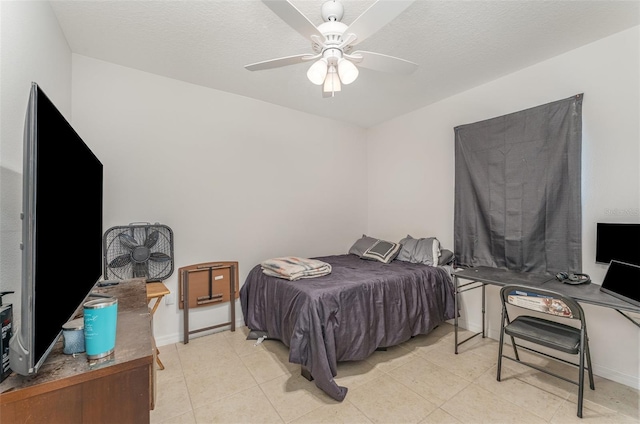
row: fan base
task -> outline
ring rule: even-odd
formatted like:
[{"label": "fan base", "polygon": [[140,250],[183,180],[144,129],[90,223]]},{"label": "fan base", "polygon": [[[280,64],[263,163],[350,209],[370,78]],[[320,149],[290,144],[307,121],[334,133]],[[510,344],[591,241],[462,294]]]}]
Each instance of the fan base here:
[{"label": "fan base", "polygon": [[332,21],[340,21],[343,17],[344,13],[344,9],[343,5],[339,1],[333,0],[329,0],[324,3],[321,8],[321,13],[322,17],[325,22]]}]

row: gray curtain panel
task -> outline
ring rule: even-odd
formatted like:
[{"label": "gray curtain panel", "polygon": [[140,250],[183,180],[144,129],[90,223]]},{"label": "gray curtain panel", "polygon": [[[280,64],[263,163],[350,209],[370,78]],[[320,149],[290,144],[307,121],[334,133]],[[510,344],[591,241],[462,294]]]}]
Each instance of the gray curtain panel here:
[{"label": "gray curtain panel", "polygon": [[455,187],[454,242],[458,264],[464,266],[489,266],[517,271],[544,273],[555,273],[561,271],[580,272],[582,247],[581,232],[581,183],[582,93],[572,97],[507,115],[455,128]]}]

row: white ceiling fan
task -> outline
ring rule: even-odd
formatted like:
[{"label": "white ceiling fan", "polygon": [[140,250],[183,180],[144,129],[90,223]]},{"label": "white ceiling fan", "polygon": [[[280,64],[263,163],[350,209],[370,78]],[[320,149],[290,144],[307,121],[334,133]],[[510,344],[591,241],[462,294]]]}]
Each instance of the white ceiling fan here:
[{"label": "white ceiling fan", "polygon": [[344,10],[340,0],[329,0],[322,5],[321,12],[324,23],[317,27],[292,4],[287,0],[262,0],[270,9],[283,20],[306,38],[310,39],[313,53],[300,54],[245,65],[246,70],[255,71],[276,68],[305,62],[314,61],[307,73],[307,77],[313,84],[323,86],[323,97],[335,96],[335,92],[341,91],[341,84],[350,84],[358,78],[359,71],[357,66],[383,72],[410,74],[419,66],[415,63],[388,55],[366,51],[353,51],[353,47],[373,34],[395,18],[414,2],[414,0],[380,0],[375,2],[348,26],[341,22]]}]

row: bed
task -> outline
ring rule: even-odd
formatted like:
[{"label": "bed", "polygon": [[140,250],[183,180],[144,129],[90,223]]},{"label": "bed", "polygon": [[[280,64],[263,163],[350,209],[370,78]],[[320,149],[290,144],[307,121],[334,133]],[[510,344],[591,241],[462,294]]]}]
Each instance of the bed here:
[{"label": "bed", "polygon": [[245,322],[249,330],[263,332],[268,338],[282,341],[289,349],[289,361],[300,365],[311,374],[317,386],[335,400],[343,401],[348,388],[339,386],[333,379],[337,374],[337,362],[363,360],[377,349],[397,345],[419,334],[426,334],[445,321],[454,318],[454,293],[450,273],[443,267],[418,264],[395,260],[389,263],[361,259],[357,254],[344,254],[315,258],[331,265],[332,271],[329,275],[293,281],[265,275],[259,264],[251,270],[240,292],[241,306]]}]

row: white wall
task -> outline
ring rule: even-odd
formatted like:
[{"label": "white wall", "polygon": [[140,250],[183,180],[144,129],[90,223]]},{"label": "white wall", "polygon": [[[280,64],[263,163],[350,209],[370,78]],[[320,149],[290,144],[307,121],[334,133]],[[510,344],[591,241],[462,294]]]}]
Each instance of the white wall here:
[{"label": "white wall", "polygon": [[21,240],[21,222],[19,216],[22,210],[22,158],[24,122],[31,82],[37,82],[66,118],[70,120],[71,106],[71,52],[49,3],[37,1],[30,2],[0,1],[0,212],[0,290],[17,292],[4,297],[4,303],[12,303],[14,307],[14,324],[18,324],[21,310],[20,302],[21,256],[19,248]]},{"label": "white wall", "polygon": [[[583,93],[583,271],[590,274],[596,283],[600,284],[607,266],[595,264],[595,238],[596,222],[640,222],[640,83],[640,27],[635,27],[484,85],[372,128],[368,133],[369,205],[368,233],[398,241],[408,232],[414,237],[437,236],[445,247],[453,247],[454,159],[454,127],[494,117]],[[640,332],[637,327],[613,310],[585,305],[589,327],[594,369],[597,374],[634,387],[640,387]],[[468,292],[463,295],[463,325],[474,330],[481,329],[479,293]],[[499,330],[499,301],[496,288],[491,288],[488,303],[489,333],[495,339]]]},{"label": "white wall", "polygon": [[[177,293],[178,268],[197,263],[216,261],[239,261],[240,284],[251,268],[270,257],[289,255],[308,257],[346,252],[366,228],[366,196],[362,181],[366,174],[365,131],[357,127],[275,106],[270,104],[170,79],[73,54],[73,125],[103,163],[105,175],[104,228],[136,222],[159,222],[173,228],[176,271],[165,283],[173,293]],[[159,345],[182,340],[183,312],[176,306],[163,303],[156,313],[153,326]],[[228,321],[228,304],[191,310],[190,329],[197,329]],[[242,314],[238,306],[236,320],[242,323]]]}]

